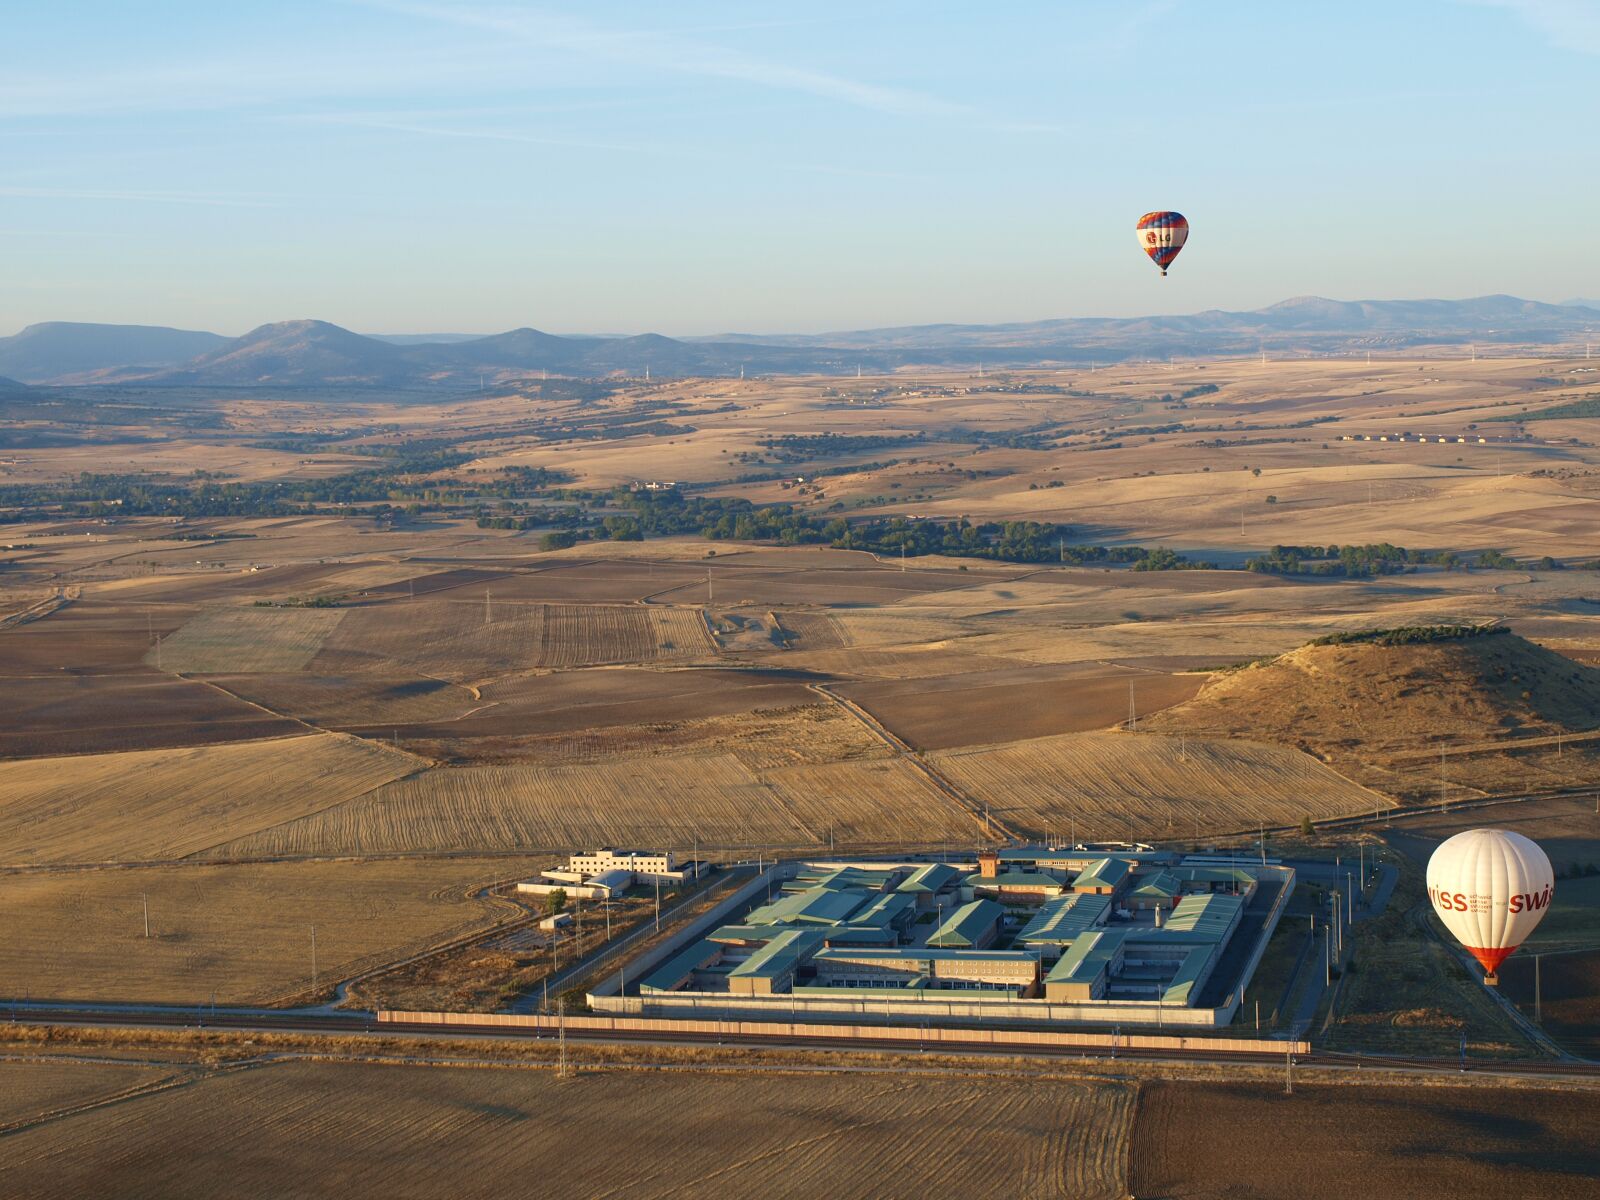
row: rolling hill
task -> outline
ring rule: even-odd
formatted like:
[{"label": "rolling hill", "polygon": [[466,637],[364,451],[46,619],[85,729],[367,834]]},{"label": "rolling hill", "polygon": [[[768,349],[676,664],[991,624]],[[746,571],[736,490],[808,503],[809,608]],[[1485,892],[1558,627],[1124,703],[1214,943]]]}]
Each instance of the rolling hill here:
[{"label": "rolling hill", "polygon": [[1144,727],[1154,731],[1203,733],[1286,743],[1315,754],[1369,785],[1410,799],[1440,794],[1440,753],[1445,753],[1445,788],[1499,791],[1522,783],[1548,785],[1551,771],[1581,780],[1600,776],[1600,761],[1570,745],[1554,746],[1554,737],[1584,733],[1600,727],[1600,673],[1501,628],[1439,627],[1424,635],[1432,640],[1399,644],[1374,639],[1331,644],[1322,639],[1278,657],[1217,676],[1191,700],[1152,715]]},{"label": "rolling hill", "polygon": [[738,334],[676,339],[654,334],[602,337],[558,336],[527,327],[478,338],[459,335],[368,337],[322,321],[299,320],[266,325],[231,341],[209,333],[127,326],[40,324],[0,342],[0,371],[30,382],[137,382],[160,386],[459,389],[476,387],[481,377],[499,383],[542,371],[571,376],[729,376],[740,372],[851,374],[859,367],[875,373],[908,366],[964,366],[979,359],[991,366],[1026,366],[1163,355],[1249,354],[1255,351],[1337,353],[1366,349],[1401,350],[1433,344],[1555,344],[1579,339],[1600,322],[1600,310],[1495,295],[1466,300],[1342,301],[1303,296],[1251,312],[1212,310],[1192,314],[1123,318],[1082,318],[996,325],[925,325],[794,336]]},{"label": "rolling hill", "polygon": [[29,326],[16,335],[0,339],[0,373],[28,383],[85,381],[99,372],[116,369],[172,367],[223,345],[228,339],[214,333],[150,326],[62,322],[46,322]]}]

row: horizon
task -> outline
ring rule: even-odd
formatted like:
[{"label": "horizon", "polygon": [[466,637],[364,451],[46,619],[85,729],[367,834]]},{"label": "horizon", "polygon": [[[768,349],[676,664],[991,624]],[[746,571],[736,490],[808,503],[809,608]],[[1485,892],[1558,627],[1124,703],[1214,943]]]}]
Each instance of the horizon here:
[{"label": "horizon", "polygon": [[[1184,2],[1020,8],[981,14],[904,4],[816,6],[798,20],[749,20],[740,8],[705,0],[661,14],[640,4],[615,4],[598,16],[576,7],[386,0],[219,9],[177,0],[153,14],[109,4],[28,10],[9,29],[19,69],[0,88],[0,134],[11,152],[0,177],[0,327],[19,329],[40,319],[245,331],[313,306],[347,328],[395,331],[534,327],[563,334],[628,328],[698,338],[739,329],[790,333],[1257,309],[1289,296],[1518,295],[1561,300],[1586,294],[1587,276],[1559,214],[1600,180],[1600,168],[1570,159],[1591,125],[1600,9],[1545,0],[1432,0],[1400,11],[1370,1],[1317,12]],[[1167,280],[1160,279],[1131,236],[1139,213],[1169,206],[1187,214],[1195,233]],[[1317,45],[1328,70],[1304,71],[1303,46]]]},{"label": "horizon", "polygon": [[137,328],[173,328],[183,332],[209,332],[236,339],[264,329],[303,322],[328,325],[366,338],[451,339],[465,340],[492,337],[525,329],[560,337],[600,339],[657,336],[690,341],[714,341],[722,337],[745,338],[845,335],[942,327],[979,329],[1012,326],[1041,325],[1079,320],[1129,320],[1200,316],[1210,313],[1246,315],[1301,302],[1318,301],[1339,304],[1391,304],[1424,303],[1461,304],[1493,299],[1509,299],[1558,307],[1581,307],[1600,312],[1600,301],[1576,296],[1554,302],[1507,292],[1493,292],[1470,296],[1454,297],[1428,296],[1348,299],[1310,294],[1287,297],[1249,310],[1210,308],[1181,312],[1154,312],[1149,314],[1039,317],[999,322],[962,322],[933,320],[915,324],[825,329],[820,331],[729,329],[665,334],[656,329],[555,331],[539,326],[523,324],[499,329],[471,331],[461,329],[369,330],[324,317],[304,316],[268,320],[235,332],[215,328],[163,326],[141,321],[82,321],[53,318],[36,319],[0,335],[0,341],[39,326],[66,325]]}]

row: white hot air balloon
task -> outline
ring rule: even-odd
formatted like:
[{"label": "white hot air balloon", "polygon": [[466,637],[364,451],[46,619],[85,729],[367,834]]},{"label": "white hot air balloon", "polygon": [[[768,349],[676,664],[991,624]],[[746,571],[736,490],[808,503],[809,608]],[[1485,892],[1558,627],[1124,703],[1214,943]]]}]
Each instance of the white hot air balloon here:
[{"label": "white hot air balloon", "polygon": [[1536,843],[1517,833],[1496,829],[1472,829],[1452,836],[1437,847],[1429,861],[1426,878],[1429,897],[1442,923],[1485,968],[1487,985],[1497,984],[1497,968],[1536,928],[1552,901],[1554,877],[1549,858]]}]

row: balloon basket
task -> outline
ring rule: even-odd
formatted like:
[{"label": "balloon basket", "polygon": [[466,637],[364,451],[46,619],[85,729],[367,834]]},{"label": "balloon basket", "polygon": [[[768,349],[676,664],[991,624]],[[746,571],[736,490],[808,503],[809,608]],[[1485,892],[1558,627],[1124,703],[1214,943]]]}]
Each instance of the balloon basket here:
[{"label": "balloon basket", "polygon": [[1499,982],[1497,973],[1492,972],[1485,974],[1484,981],[1485,986],[1492,987],[1497,987]]}]

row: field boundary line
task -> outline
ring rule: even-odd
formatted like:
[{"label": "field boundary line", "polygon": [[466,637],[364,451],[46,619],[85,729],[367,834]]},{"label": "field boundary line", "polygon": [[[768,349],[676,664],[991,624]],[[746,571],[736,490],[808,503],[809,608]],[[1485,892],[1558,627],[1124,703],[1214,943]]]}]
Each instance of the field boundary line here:
[{"label": "field boundary line", "polygon": [[1003,821],[990,815],[986,809],[857,703],[834,692],[827,683],[808,684],[808,689],[838,705],[860,722],[902,760],[907,762],[937,789],[964,810],[980,827],[986,836],[992,836],[995,829],[1010,841],[1022,841],[1020,835]]}]

